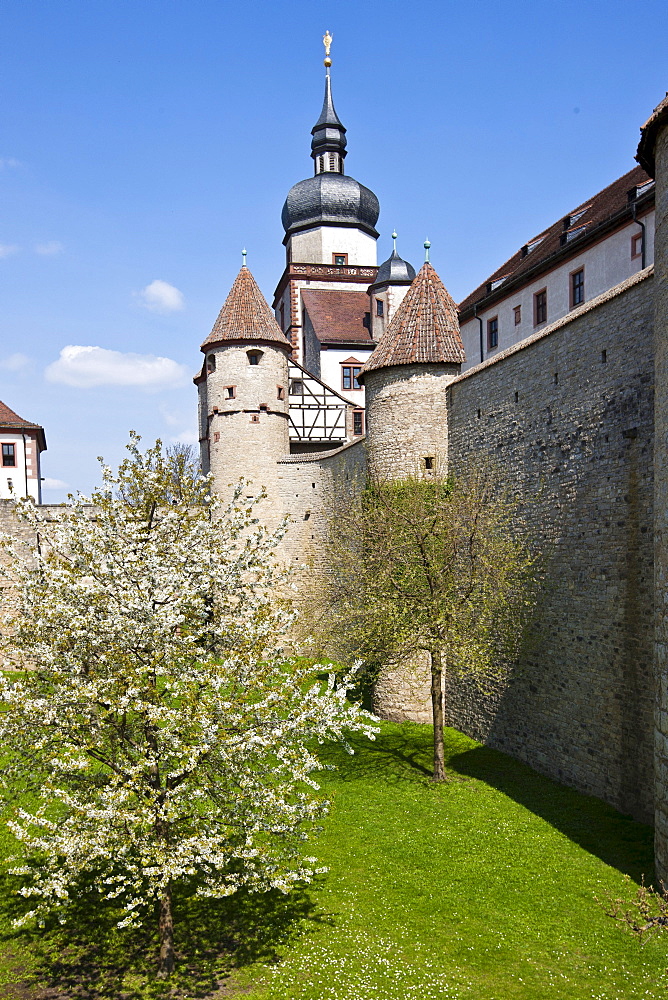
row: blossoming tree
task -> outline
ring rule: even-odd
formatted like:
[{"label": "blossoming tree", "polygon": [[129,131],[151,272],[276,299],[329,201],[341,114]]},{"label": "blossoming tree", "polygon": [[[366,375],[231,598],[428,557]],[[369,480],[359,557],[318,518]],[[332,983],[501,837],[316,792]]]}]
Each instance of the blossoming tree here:
[{"label": "blossoming tree", "polygon": [[255,507],[242,483],[227,506],[209,494],[208,480],[177,471],[158,445],[141,454],[136,435],[117,474],[103,466],[103,486],[89,497],[73,499],[52,522],[28,501],[18,503],[18,513],[37,538],[29,561],[14,552],[4,567],[19,595],[18,611],[3,622],[6,673],[1,683],[0,739],[8,751],[1,779],[8,800],[14,788],[26,789],[25,805],[15,804],[9,824],[22,848],[23,861],[13,869],[26,876],[22,894],[37,901],[24,920],[56,910],[65,916],[74,885],[83,879],[125,910],[122,924],[139,923],[157,902],[160,932],[160,975],[170,975],[174,965],[173,888],[183,882],[203,896],[222,897],[239,890],[288,889],[312,876],[315,859],[303,856],[299,848],[327,804],[317,797],[315,742],[343,738],[345,730],[373,731],[370,719],[346,698],[348,681],[323,683],[285,658],[279,642],[292,621],[290,609],[271,598],[280,578],[273,556],[285,526],[271,533],[257,522]]}]

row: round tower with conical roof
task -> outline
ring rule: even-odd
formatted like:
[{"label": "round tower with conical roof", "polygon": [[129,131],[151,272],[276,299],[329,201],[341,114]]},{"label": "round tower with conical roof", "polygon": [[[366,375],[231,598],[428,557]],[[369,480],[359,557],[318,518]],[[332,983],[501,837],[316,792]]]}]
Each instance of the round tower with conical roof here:
[{"label": "round tower with conical roof", "polygon": [[224,496],[242,476],[252,482],[254,492],[263,486],[267,491],[269,504],[280,517],[283,512],[278,510],[278,460],[289,452],[288,411],[288,358],[291,347],[275,320],[250,270],[243,265],[210,333],[200,348],[205,355],[203,368],[194,381],[198,384],[202,467],[213,474],[215,491]]},{"label": "round tower with conical roof", "polygon": [[368,460],[370,475],[382,479],[395,479],[413,475],[430,475],[447,465],[447,385],[460,371],[465,355],[460,335],[456,306],[431,264],[426,261],[359,376],[366,390]]}]

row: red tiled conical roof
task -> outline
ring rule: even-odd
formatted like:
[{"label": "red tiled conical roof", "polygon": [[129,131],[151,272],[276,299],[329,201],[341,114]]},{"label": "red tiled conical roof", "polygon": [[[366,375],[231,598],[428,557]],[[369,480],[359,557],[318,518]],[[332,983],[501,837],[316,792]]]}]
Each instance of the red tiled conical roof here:
[{"label": "red tiled conical roof", "polygon": [[244,265],[237,276],[210,334],[200,347],[204,352],[211,345],[227,341],[250,341],[275,342],[291,350],[291,345],[280,329],[259,287],[250,271]]},{"label": "red tiled conical roof", "polygon": [[391,366],[419,363],[461,363],[465,361],[465,354],[460,335],[457,307],[431,264],[425,262],[373,353],[361,371],[362,379],[368,371]]}]

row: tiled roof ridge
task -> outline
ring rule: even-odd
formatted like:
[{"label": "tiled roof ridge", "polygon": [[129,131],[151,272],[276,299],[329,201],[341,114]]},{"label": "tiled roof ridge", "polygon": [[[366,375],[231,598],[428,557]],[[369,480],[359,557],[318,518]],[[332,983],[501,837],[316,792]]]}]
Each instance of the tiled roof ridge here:
[{"label": "tiled roof ridge", "polygon": [[457,308],[431,263],[425,262],[412,283],[406,295],[373,353],[362,369],[361,376],[371,370],[405,364],[426,363],[461,363],[466,359],[460,335]]},{"label": "tiled roof ridge", "polygon": [[[582,218],[573,223],[572,230],[586,227],[591,231],[628,205],[627,191],[632,186],[648,182],[651,178],[641,166],[635,166],[602,189],[560,217],[534,237],[526,241],[525,247],[539,242],[543,245],[523,256],[521,246],[484,281],[459,303],[460,315],[490,294],[486,289],[487,285],[505,278],[510,281],[546,261],[561,249],[561,236],[564,231],[562,223],[564,218],[589,210]],[[574,251],[579,244],[573,241],[572,246]]]},{"label": "tiled roof ridge", "polygon": [[214,344],[227,341],[275,342],[291,350],[291,345],[281,330],[250,270],[244,265],[237,276],[210,333],[201,346],[202,351]]}]

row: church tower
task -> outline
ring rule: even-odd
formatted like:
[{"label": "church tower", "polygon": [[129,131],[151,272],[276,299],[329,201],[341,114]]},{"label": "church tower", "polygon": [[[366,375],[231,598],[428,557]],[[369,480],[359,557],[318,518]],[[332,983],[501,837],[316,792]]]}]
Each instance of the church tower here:
[{"label": "church tower", "polygon": [[278,460],[289,453],[288,408],[288,360],[290,345],[279,328],[251,272],[244,264],[237,277],[210,334],[200,347],[206,358],[201,372],[195,379],[199,395],[199,419],[202,469],[215,475],[215,489],[221,494],[242,477],[252,481],[254,492],[264,486],[274,504],[278,495]]},{"label": "church tower", "polygon": [[[296,183],[289,191],[282,212],[282,223],[285,231],[286,267],[276,289],[273,305],[278,323],[293,345],[293,358],[318,376],[320,353],[340,348],[343,353],[333,365],[338,379],[329,381],[333,388],[342,391],[341,372],[335,367],[353,354],[360,366],[373,349],[369,302],[367,290],[376,277],[379,203],[375,193],[344,172],[347,149],[346,131],[333,105],[330,50],[331,37],[328,32],[323,39],[325,46],[325,91],[321,113],[312,129],[311,153],[314,175]],[[330,380],[329,371],[322,370],[323,378]],[[325,315],[332,318],[326,324],[321,320]]]},{"label": "church tower", "polygon": [[460,335],[457,308],[428,259],[416,277],[375,350],[358,377],[366,389],[367,436],[369,473],[381,479],[428,474],[447,465],[447,385],[460,371],[465,355]]}]

